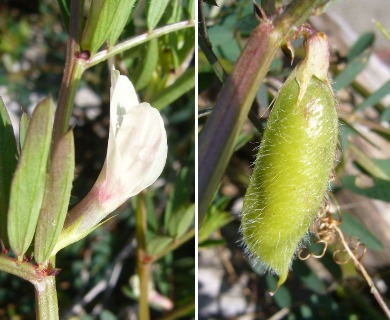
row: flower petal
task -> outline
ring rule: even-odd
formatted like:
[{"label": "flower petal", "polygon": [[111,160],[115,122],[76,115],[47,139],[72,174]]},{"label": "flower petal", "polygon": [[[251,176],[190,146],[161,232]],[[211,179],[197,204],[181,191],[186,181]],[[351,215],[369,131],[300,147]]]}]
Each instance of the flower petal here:
[{"label": "flower petal", "polygon": [[125,76],[119,75],[119,71],[113,70],[111,78],[112,84],[111,90],[110,109],[110,132],[116,134],[118,128],[121,124],[123,115],[127,114],[130,109],[138,105],[139,105],[139,100],[133,85],[129,79]]},{"label": "flower petal", "polygon": [[131,109],[129,113],[123,116],[123,121],[115,139],[115,145],[113,145],[117,152],[107,155],[107,182],[114,184],[106,187],[109,189],[125,188],[120,193],[125,194],[125,198],[131,197],[150,185],[156,180],[163,170],[166,161],[167,153],[167,139],[163,121],[159,112],[147,103],[143,103]]}]

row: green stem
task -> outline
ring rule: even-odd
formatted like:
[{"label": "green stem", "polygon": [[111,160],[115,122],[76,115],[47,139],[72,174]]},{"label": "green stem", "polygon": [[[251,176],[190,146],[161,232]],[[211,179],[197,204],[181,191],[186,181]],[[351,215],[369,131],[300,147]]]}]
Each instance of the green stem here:
[{"label": "green stem", "polygon": [[205,55],[207,59],[221,83],[224,83],[228,76],[212,49],[212,46],[208,36],[206,23],[203,11],[203,1],[200,0],[198,3],[199,22],[198,33],[198,43],[200,48]]},{"label": "green stem", "polygon": [[55,320],[59,319],[58,306],[57,294],[56,290],[55,277],[53,276],[45,276],[42,280],[38,281],[31,281],[34,285],[35,289],[36,307],[36,319],[43,320],[48,319]]},{"label": "green stem", "polygon": [[7,256],[0,254],[0,270],[14,275],[31,282],[43,277],[43,275],[37,270],[36,266],[26,262],[18,262],[17,259],[11,258]]},{"label": "green stem", "polygon": [[53,140],[54,144],[58,143],[61,138],[66,134],[69,128],[69,121],[72,113],[75,96],[84,70],[83,65],[83,60],[75,58],[69,63],[69,69],[66,68],[64,75],[63,81],[61,86],[56,110],[55,119],[53,130]]},{"label": "green stem", "polygon": [[73,108],[75,95],[81,79],[82,75],[85,70],[102,62],[113,56],[114,56],[148,41],[166,34],[194,26],[194,22],[189,20],[176,23],[156,29],[148,33],[143,34],[124,41],[111,48],[102,50],[94,55],[88,60],[77,58],[77,54],[79,51],[79,46],[75,42],[73,37],[69,37],[68,44],[67,59],[63,78],[58,99],[57,108],[55,118],[53,137],[53,142],[57,143],[68,130],[69,126],[69,122]]},{"label": "green stem", "polygon": [[55,283],[55,276],[48,276],[46,270],[40,270],[37,266],[27,262],[19,262],[15,259],[4,255],[0,255],[0,271],[7,272],[28,281],[33,284],[35,288],[36,304],[36,316],[38,320],[52,319],[54,320],[59,319],[58,310],[58,304]]},{"label": "green stem", "polygon": [[187,21],[184,21],[165,26],[154,30],[150,32],[139,35],[127,40],[120,43],[111,48],[106,49],[99,52],[94,55],[86,62],[85,67],[86,69],[91,67],[111,57],[137,46],[150,40],[172,32],[178,31],[190,27],[194,27],[194,23],[192,19]]},{"label": "green stem", "polygon": [[236,140],[252,105],[257,91],[267,72],[279,48],[309,16],[313,9],[325,2],[325,0],[315,0],[311,1],[293,1],[286,9],[284,13],[273,21],[264,21],[254,30],[238,60],[231,75],[223,87],[211,116],[206,123],[199,138],[199,157],[198,166],[203,169],[199,172],[198,194],[199,204],[199,221],[201,221],[214,195],[233,152]]},{"label": "green stem", "polygon": [[147,224],[145,203],[144,194],[141,192],[138,197],[137,209],[136,216],[136,227],[137,249],[137,270],[139,278],[140,285],[139,308],[139,319],[148,320],[150,319],[150,315],[148,303],[148,288],[150,273],[150,261],[147,260],[146,241]]},{"label": "green stem", "polygon": [[[222,84],[228,79],[228,75],[219,61],[217,57],[213,52],[211,43],[208,36],[205,19],[203,12],[203,4],[200,0],[198,4],[199,18],[199,28],[198,43],[200,48],[206,57],[208,61],[212,67],[217,77]],[[262,137],[263,129],[256,113],[251,109],[248,116],[250,120],[259,132]]]},{"label": "green stem", "polygon": [[53,129],[53,145],[57,144],[61,138],[68,130],[70,116],[72,112],[74,99],[80,80],[83,71],[78,63],[79,61],[76,57],[77,52],[80,50],[79,44],[80,20],[81,8],[83,7],[84,1],[72,0],[70,9],[71,11],[70,18],[69,33],[64,73],[59,94]]}]

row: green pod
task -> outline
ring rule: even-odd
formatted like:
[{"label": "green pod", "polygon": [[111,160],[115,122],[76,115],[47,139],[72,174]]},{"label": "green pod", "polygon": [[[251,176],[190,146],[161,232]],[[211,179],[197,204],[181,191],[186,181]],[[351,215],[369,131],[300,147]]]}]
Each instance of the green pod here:
[{"label": "green pod", "polygon": [[324,33],[317,33],[306,39],[306,57],[288,78],[280,90],[269,118],[258,153],[250,183],[244,200],[242,216],[242,233],[249,255],[262,263],[270,270],[279,275],[278,287],[285,281],[292,262],[308,229],[314,220],[323,200],[334,165],[338,134],[338,121],[335,99],[327,78],[329,55],[328,43]]}]

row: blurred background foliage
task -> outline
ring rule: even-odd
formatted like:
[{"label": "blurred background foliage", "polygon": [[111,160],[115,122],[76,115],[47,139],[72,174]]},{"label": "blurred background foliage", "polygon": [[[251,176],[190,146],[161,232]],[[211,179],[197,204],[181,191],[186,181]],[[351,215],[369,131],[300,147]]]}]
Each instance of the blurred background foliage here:
[{"label": "blurred background foliage", "polygon": [[[273,298],[269,294],[276,286],[277,277],[266,274],[260,266],[251,267],[241,247],[240,224],[240,214],[244,196],[261,136],[258,131],[248,119],[236,143],[235,150],[218,191],[204,221],[200,221],[199,244],[199,319],[386,319],[362,277],[358,274],[352,262],[341,265],[336,263],[331,254],[340,247],[336,245],[329,247],[326,255],[320,259],[296,260],[287,281]],[[386,302],[390,304],[390,150],[389,112],[390,100],[390,66],[389,61],[390,43],[379,30],[376,37],[381,39],[382,47],[376,46],[377,41],[372,31],[358,33],[348,25],[347,18],[334,12],[331,5],[327,13],[310,21],[314,26],[328,35],[331,48],[331,82],[339,103],[340,141],[334,179],[328,184],[335,197],[326,201],[341,208],[343,220],[341,228],[347,237],[356,236],[367,246],[367,252],[363,262]],[[247,39],[258,23],[253,13],[252,1],[225,1],[205,1],[203,6],[209,39],[214,53],[226,72],[230,73]],[[303,56],[302,39],[293,42],[296,56],[292,66],[289,59],[281,53],[274,59],[265,81],[260,88],[252,107],[264,129],[269,112],[269,106],[286,77]],[[213,107],[222,85],[204,54],[199,49],[199,126],[202,127]],[[368,16],[374,12],[378,12],[386,6],[385,1],[376,1],[376,9],[365,11],[367,6],[361,5],[360,16],[350,15],[359,24],[368,19],[372,29],[377,29],[371,21],[378,16]],[[360,6],[349,1],[344,11],[355,12],[353,6]],[[322,250],[309,245],[311,252]],[[272,3],[276,1],[260,1],[266,3]]]},{"label": "blurred background foliage", "polygon": [[[168,159],[163,174],[145,194],[147,208],[149,252],[163,255],[158,261],[152,264],[152,280],[154,289],[162,295],[163,301],[152,306],[152,318],[183,319],[193,319],[195,289],[194,196],[195,155],[194,134],[194,97],[195,73],[193,57],[195,38],[193,27],[153,40],[115,57],[114,65],[133,81],[142,101],[147,101],[161,111],[166,127],[168,139]],[[137,314],[137,280],[134,276],[136,269],[135,211],[137,199],[133,198],[114,212],[114,217],[86,238],[60,252],[55,265],[63,271],[57,276],[57,288],[61,319],[135,319]],[[31,114],[32,109],[43,97],[50,95],[56,99],[60,87],[65,60],[67,33],[59,3],[67,5],[69,1],[38,0],[34,1],[14,0],[0,3],[0,93],[10,113],[16,132],[22,109]],[[88,191],[95,181],[104,162],[108,136],[110,75],[107,63],[101,63],[85,72],[77,94],[71,124],[74,128],[76,151],[76,175],[72,191],[71,206],[76,204]],[[33,286],[9,274],[0,273],[0,319],[35,319]],[[193,1],[188,0],[168,2],[157,21],[148,21],[148,1],[138,0],[123,33],[118,41],[146,32],[148,24],[158,22],[156,27],[193,18]],[[177,239],[187,235],[188,239],[175,250],[164,253]]]}]

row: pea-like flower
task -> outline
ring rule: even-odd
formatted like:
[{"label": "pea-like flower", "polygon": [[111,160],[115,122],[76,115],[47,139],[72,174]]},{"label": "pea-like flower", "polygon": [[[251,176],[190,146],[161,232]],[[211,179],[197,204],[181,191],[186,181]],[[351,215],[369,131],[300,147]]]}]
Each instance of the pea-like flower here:
[{"label": "pea-like flower", "polygon": [[132,83],[126,76],[120,75],[118,71],[112,70],[112,78],[110,116],[110,129],[106,161],[95,185],[99,194],[99,199],[104,207],[111,212],[127,200],[155,182],[160,175],[165,165],[167,154],[167,139],[163,121],[159,112],[148,103],[140,103]]},{"label": "pea-like flower", "polygon": [[133,85],[127,77],[120,74],[113,68],[111,77],[110,124],[108,144],[106,160],[98,178],[91,190],[69,213],[62,232],[53,254],[68,245],[79,240],[94,230],[105,217],[116,209],[129,198],[136,195],[156,181],[164,168],[167,156],[167,139],[163,121],[159,112],[148,103],[140,103]]}]

